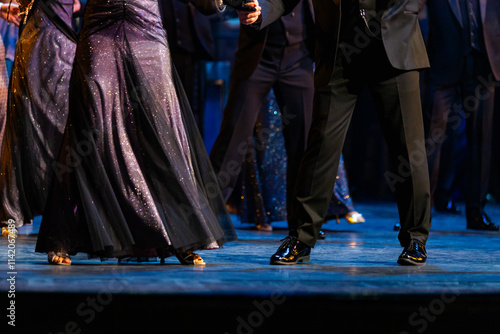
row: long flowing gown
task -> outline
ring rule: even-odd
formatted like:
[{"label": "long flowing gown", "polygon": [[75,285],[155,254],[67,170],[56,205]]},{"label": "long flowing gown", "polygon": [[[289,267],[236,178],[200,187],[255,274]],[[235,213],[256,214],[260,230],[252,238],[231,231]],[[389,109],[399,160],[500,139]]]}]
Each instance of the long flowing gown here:
[{"label": "long flowing gown", "polygon": [[172,67],[165,32],[162,27],[157,0],[90,0],[87,4],[77,47],[70,91],[70,109],[67,126],[45,212],[43,216],[36,248],[37,253],[63,249],[70,254],[81,252],[102,258],[136,256],[163,257],[192,250],[217,247],[237,238],[220,192],[217,180],[185,95]]},{"label": "long flowing gown", "polygon": [[[15,220],[17,227],[27,223],[35,216],[43,212],[50,184],[54,171],[52,165],[57,156],[67,118],[69,83],[76,46],[76,42],[73,36],[67,36],[53,21],[57,19],[70,27],[74,0],[55,0],[48,3],[49,13],[36,4],[30,12],[18,41],[10,85],[10,96],[7,109],[7,122],[0,159],[0,221]],[[22,10],[28,1],[19,1]]]},{"label": "long flowing gown", "polygon": [[[287,158],[282,131],[280,111],[272,90],[264,99],[255,129],[254,138],[254,145],[249,147],[248,153],[242,168],[241,183],[241,192],[231,198],[231,204],[237,207],[242,222],[258,225],[266,224],[287,219],[286,200],[286,172]],[[332,200],[326,215],[327,219],[342,217],[355,210],[350,193],[343,159],[341,157]]]}]

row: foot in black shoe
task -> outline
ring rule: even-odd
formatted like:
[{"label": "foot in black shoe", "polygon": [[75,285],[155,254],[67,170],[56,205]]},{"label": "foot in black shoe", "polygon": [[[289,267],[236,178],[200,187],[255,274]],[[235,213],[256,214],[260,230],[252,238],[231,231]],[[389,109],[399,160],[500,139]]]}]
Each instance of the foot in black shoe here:
[{"label": "foot in black shoe", "polygon": [[291,236],[287,236],[283,241],[283,242],[275,254],[271,257],[270,264],[275,265],[293,265],[299,262],[308,262],[310,258],[310,254],[311,248],[299,240],[295,237]]},{"label": "foot in black shoe", "polygon": [[405,248],[402,253],[399,257],[397,262],[402,265],[413,265],[420,266],[425,265],[426,260],[427,256],[426,250],[424,245],[419,242],[415,240],[411,240],[410,245]]},{"label": "foot in black shoe", "polygon": [[441,213],[449,214],[460,215],[462,212],[455,204],[454,202],[450,201],[444,203],[438,204],[435,205],[435,210]]},{"label": "foot in black shoe", "polygon": [[318,239],[323,240],[326,238],[326,233],[324,231],[320,230],[318,235]]},{"label": "foot in black shoe", "polygon": [[493,223],[490,217],[484,213],[481,213],[477,212],[474,214],[468,214],[467,217],[467,229],[479,230],[492,231],[499,231],[499,226]]}]

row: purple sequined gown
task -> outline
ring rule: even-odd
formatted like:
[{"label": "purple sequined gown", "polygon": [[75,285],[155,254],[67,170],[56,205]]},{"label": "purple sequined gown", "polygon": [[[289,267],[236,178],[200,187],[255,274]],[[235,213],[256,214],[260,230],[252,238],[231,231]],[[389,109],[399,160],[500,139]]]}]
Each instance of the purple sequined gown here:
[{"label": "purple sequined gown", "polygon": [[155,256],[164,257],[177,253],[204,248],[217,247],[236,238],[233,226],[220,193],[217,181],[185,96],[172,69],[168,47],[156,0],[91,0],[87,4],[77,48],[70,91],[70,110],[66,130],[36,247],[37,252],[64,249],[70,254],[81,252],[100,257]]},{"label": "purple sequined gown", "polygon": [[[4,223],[9,219],[15,220],[17,226],[27,223],[35,216],[43,211],[53,173],[52,163],[57,157],[67,117],[69,83],[76,46],[76,42],[61,32],[42,9],[34,6],[18,40],[11,79],[10,94],[7,116],[7,121],[0,158],[0,221]],[[73,0],[56,0],[48,5],[67,26],[71,27]],[[22,5],[30,2],[25,0],[18,2]]]}]

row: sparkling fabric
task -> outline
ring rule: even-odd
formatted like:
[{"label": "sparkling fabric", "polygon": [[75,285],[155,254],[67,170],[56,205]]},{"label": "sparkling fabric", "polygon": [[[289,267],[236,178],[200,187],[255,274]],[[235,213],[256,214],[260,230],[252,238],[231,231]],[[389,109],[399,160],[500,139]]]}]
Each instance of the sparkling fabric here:
[{"label": "sparkling fabric", "polygon": [[[7,98],[8,94],[8,78],[5,60],[5,57],[1,56],[0,59],[0,149],[2,145],[4,134],[6,119]],[[5,55],[5,50],[4,45],[2,40],[0,38],[0,55]]]},{"label": "sparkling fabric", "polygon": [[36,251],[45,252],[55,249],[65,249],[71,254],[81,252],[100,257],[152,256],[164,257],[182,251],[216,247],[237,238],[221,195],[216,178],[184,93],[172,68],[166,37],[161,21],[156,0],[141,0],[113,1],[91,0],[87,4],[77,48],[70,92],[70,113],[51,191],[41,225]]},{"label": "sparkling fabric", "polygon": [[[242,185],[241,196],[235,203],[241,217],[242,222],[259,225],[287,219],[286,200],[286,176],[287,156],[284,143],[284,138],[281,131],[282,127],[280,111],[272,90],[264,99],[262,111],[259,115],[254,134],[254,146],[250,147],[242,169]],[[327,218],[346,215],[348,212],[355,211],[349,192],[347,179],[342,156],[340,163],[331,204],[328,210]],[[258,134],[265,128],[265,135]]]},{"label": "sparkling fabric", "polygon": [[[0,221],[15,219],[17,227],[27,222],[43,211],[53,172],[51,165],[57,156],[67,118],[69,83],[76,45],[61,33],[42,10],[34,8],[18,40],[11,80],[10,97],[7,116],[7,122],[0,160]],[[50,1],[50,5],[67,24],[71,25],[73,0]]]}]

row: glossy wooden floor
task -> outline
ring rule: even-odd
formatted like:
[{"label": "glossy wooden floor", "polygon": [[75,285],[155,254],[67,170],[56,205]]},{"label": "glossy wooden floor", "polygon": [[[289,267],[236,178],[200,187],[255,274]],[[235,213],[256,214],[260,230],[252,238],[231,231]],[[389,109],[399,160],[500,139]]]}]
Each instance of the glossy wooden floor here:
[{"label": "glossy wooden floor", "polygon": [[[16,243],[15,277],[17,329],[19,333],[97,333],[154,332],[158,325],[178,333],[330,333],[337,332],[424,333],[463,332],[500,333],[500,232],[471,231],[465,228],[465,217],[435,214],[427,247],[429,259],[425,267],[402,267],[395,262],[401,251],[393,225],[398,222],[396,205],[392,203],[357,203],[357,209],[366,217],[366,224],[348,225],[345,220],[328,222],[324,227],[328,237],[313,249],[310,263],[293,266],[270,266],[269,259],[287,233],[286,222],[275,222],[273,232],[257,232],[234,220],[240,239],[219,250],[199,252],[208,264],[204,267],[181,266],[174,257],[162,265],[158,262],[119,264],[113,260],[103,262],[87,259],[84,254],[73,257],[72,266],[52,266],[47,264],[46,255],[33,253],[39,220],[32,225],[22,227]],[[7,253],[7,239],[0,240],[2,275],[8,278]],[[490,205],[486,209],[496,222],[500,222],[500,206]],[[0,285],[2,291],[9,291],[9,282],[2,278]]]}]

